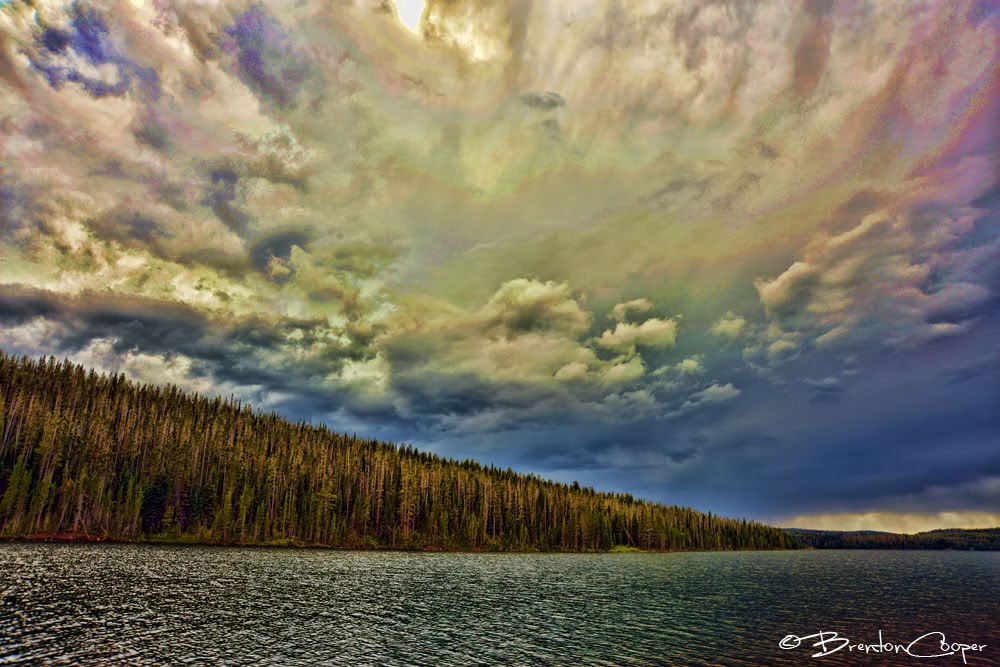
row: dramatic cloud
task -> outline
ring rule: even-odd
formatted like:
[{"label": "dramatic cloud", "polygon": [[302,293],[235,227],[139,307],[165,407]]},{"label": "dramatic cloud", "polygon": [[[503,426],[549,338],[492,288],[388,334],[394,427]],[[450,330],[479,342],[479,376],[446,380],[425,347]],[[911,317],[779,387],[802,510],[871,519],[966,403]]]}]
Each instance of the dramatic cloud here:
[{"label": "dramatic cloud", "polygon": [[604,331],[598,341],[601,346],[615,351],[624,352],[634,351],[636,345],[654,347],[671,347],[675,345],[677,326],[675,321],[652,318],[637,325],[626,323],[618,323],[613,330]]},{"label": "dramatic cloud", "polygon": [[969,248],[956,247],[956,242],[972,229],[981,212],[972,207],[943,210],[929,207],[898,216],[881,211],[864,217],[857,226],[835,236],[820,235],[807,246],[804,260],[797,261],[775,279],[756,282],[762,305],[782,328],[810,332],[817,347],[843,344],[844,339],[895,346],[920,344],[935,338],[964,332],[991,302],[991,290],[975,279],[991,273],[1000,254],[1000,244],[995,241]]},{"label": "dramatic cloud", "polygon": [[[987,511],[991,499],[973,490],[981,478],[999,475],[995,454],[1000,322],[999,13],[990,3],[756,3],[539,0],[511,3],[470,0],[387,1],[15,2],[0,4],[0,348],[15,353],[66,355],[96,368],[212,394],[235,395],[291,416],[418,444],[428,449],[641,493],[657,499],[759,517]],[[877,457],[885,472],[841,483],[861,455]]]}]

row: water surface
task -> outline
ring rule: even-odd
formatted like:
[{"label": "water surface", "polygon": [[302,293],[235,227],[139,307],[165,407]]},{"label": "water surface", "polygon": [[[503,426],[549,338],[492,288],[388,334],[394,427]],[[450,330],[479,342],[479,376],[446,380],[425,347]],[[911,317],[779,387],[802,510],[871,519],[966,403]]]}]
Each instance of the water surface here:
[{"label": "water surface", "polygon": [[886,640],[906,644],[926,632],[943,631],[949,640],[989,645],[985,651],[967,653],[968,665],[1000,665],[1000,552],[825,551],[644,554],[473,554],[373,552],[176,546],[0,543],[0,664],[453,665],[539,664],[554,665],[962,665],[960,655],[922,660],[896,655],[868,656],[844,650],[823,658],[811,658],[807,647],[784,651],[777,645],[785,635],[835,631],[855,642],[877,643],[880,628]]}]

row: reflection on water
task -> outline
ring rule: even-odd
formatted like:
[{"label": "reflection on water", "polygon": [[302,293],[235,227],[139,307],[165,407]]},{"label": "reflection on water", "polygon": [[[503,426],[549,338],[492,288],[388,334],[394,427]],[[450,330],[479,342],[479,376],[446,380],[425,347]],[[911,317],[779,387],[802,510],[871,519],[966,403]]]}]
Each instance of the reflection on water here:
[{"label": "reflection on water", "polygon": [[0,664],[159,664],[380,665],[384,664],[723,665],[962,665],[960,655],[924,660],[843,652],[816,659],[806,647],[785,651],[777,646],[784,635],[834,630],[856,642],[876,643],[880,628],[885,639],[905,643],[928,631],[943,631],[951,641],[988,644],[984,652],[968,653],[968,665],[1000,664],[1000,552],[785,552],[567,555],[551,554],[456,554],[74,544],[9,544],[0,544]]}]

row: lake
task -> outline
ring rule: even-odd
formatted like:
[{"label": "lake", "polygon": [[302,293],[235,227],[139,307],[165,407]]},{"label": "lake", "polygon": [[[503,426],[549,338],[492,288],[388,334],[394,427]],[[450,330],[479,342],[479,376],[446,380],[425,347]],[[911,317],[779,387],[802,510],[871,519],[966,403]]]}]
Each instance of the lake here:
[{"label": "lake", "polygon": [[[919,660],[896,653],[876,655],[844,650],[812,659],[811,639],[790,650],[778,647],[784,636],[833,631],[855,643],[877,644],[880,629],[886,642],[905,645],[927,632],[943,632],[949,643],[986,644],[985,650],[966,650],[967,665],[1000,665],[1000,552],[827,551],[639,554],[460,554],[137,545],[0,543],[0,664],[462,665],[531,664],[560,665],[962,665],[962,654]],[[940,638],[935,635],[915,644],[913,653],[940,653]]]}]

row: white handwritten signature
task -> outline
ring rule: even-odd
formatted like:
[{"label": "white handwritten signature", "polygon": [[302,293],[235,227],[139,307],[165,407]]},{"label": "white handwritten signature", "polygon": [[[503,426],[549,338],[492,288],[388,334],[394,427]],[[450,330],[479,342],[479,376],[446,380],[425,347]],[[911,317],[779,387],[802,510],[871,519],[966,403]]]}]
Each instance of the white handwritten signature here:
[{"label": "white handwritten signature", "polygon": [[883,641],[882,633],[879,629],[879,641],[873,644],[855,643],[833,631],[823,631],[805,636],[787,635],[779,643],[779,648],[787,650],[795,649],[812,640],[816,641],[808,647],[820,649],[810,657],[824,657],[842,650],[855,651],[866,653],[903,653],[915,658],[932,658],[952,656],[960,653],[963,661],[966,665],[966,651],[982,652],[987,644],[969,644],[948,642],[943,632],[929,632],[924,634],[907,644],[902,644]]}]

